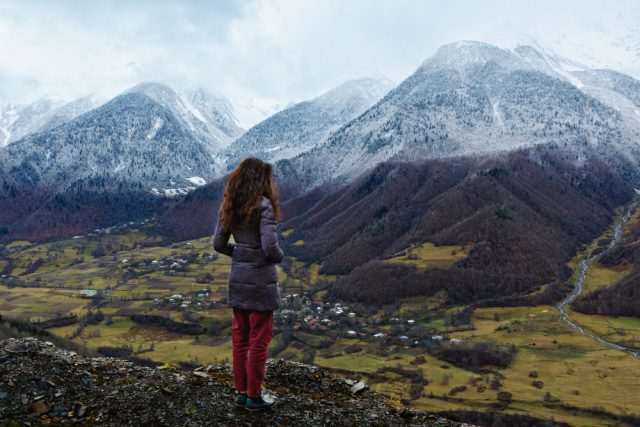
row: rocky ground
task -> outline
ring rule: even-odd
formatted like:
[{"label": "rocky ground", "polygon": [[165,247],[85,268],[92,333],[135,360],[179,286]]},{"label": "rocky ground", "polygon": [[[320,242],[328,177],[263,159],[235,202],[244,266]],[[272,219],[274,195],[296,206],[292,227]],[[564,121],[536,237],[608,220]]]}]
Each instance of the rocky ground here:
[{"label": "rocky ground", "polygon": [[461,426],[452,421],[425,413],[398,409],[389,405],[385,397],[372,392],[366,388],[360,389],[354,381],[337,377],[326,369],[280,360],[269,360],[267,368],[266,388],[279,399],[277,407],[267,411],[252,413],[233,405],[232,373],[229,365],[209,366],[190,372],[179,371],[169,366],[158,369],[135,366],[130,362],[116,359],[85,357],[33,338],[0,340],[0,425],[26,425],[63,424],[133,426],[196,426],[229,425],[233,426],[312,425],[392,426],[397,425]]}]

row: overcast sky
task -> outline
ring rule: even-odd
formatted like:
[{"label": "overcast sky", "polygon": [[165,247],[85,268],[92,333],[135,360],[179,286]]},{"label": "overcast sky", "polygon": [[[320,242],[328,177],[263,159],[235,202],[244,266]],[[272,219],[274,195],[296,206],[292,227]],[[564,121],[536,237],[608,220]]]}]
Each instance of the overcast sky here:
[{"label": "overcast sky", "polygon": [[569,28],[569,37],[579,41],[583,35],[576,29],[600,25],[606,30],[620,31],[618,21],[639,10],[634,0],[580,1],[451,0],[447,1],[301,0],[182,1],[142,0],[130,1],[0,0],[0,105],[10,102],[28,102],[46,94],[68,98],[95,91],[116,92],[142,81],[163,81],[177,89],[198,86],[209,88],[232,99],[252,97],[285,103],[310,98],[350,78],[381,74],[396,82],[402,81],[442,44],[464,39],[476,39],[507,23],[518,29]]}]

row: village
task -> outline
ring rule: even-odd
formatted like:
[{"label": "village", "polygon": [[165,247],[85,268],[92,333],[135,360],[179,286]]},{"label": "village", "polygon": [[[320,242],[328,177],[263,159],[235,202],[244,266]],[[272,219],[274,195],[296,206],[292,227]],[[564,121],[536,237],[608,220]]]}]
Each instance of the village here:
[{"label": "village", "polygon": [[[464,343],[459,339],[448,339],[447,335],[440,333],[436,330],[424,326],[417,320],[407,316],[399,317],[379,313],[371,315],[337,302],[314,300],[306,293],[285,295],[282,299],[282,308],[275,313],[275,325],[281,329],[288,328],[325,336],[331,335],[337,338],[351,338],[363,340],[381,341],[398,346],[409,347],[419,346],[426,341],[436,342],[447,341],[454,345]],[[333,334],[326,334],[331,330]]]},{"label": "village", "polygon": [[[94,278],[100,276],[99,280],[82,280],[83,270],[78,271],[77,280],[64,280],[63,284],[49,283],[40,275],[10,274],[0,278],[0,282],[10,287],[63,288],[75,292],[75,298],[90,300],[87,307],[95,309],[110,307],[118,315],[128,316],[136,313],[157,314],[173,317],[172,312],[187,322],[208,325],[215,318],[214,324],[224,325],[223,318],[230,317],[220,311],[227,309],[225,270],[218,272],[211,265],[217,265],[219,256],[211,250],[206,242],[182,242],[148,251],[137,237],[136,222],[123,225],[94,230],[86,235],[73,237],[71,246],[62,248],[52,247],[25,262],[23,271],[31,269],[36,272],[43,266],[59,263],[64,258],[72,267],[81,254],[81,250],[92,255],[87,261],[101,270],[100,274],[92,273]],[[346,304],[314,289],[303,267],[285,268],[285,275],[281,308],[274,315],[276,333],[289,331],[293,337],[297,331],[327,343],[347,339],[369,342],[388,349],[405,349],[443,344],[457,345],[465,342],[456,338],[450,339],[446,333],[455,330],[451,324],[437,325],[430,321],[443,313],[401,310],[397,307],[374,307],[361,304]],[[119,237],[125,228],[130,230],[127,240]],[[220,335],[224,328],[212,327]],[[39,263],[38,268],[31,268],[29,263]],[[149,220],[143,220],[139,225],[145,225]],[[61,313],[56,318],[66,315]]]}]

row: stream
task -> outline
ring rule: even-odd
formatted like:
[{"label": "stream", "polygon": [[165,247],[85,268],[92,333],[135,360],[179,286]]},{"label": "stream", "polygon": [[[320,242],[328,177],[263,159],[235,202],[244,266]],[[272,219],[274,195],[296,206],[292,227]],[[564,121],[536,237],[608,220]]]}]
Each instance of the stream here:
[{"label": "stream", "polygon": [[[608,347],[625,352],[640,360],[640,351],[635,349],[628,348],[607,340],[604,338],[586,330],[573,321],[566,309],[577,297],[583,293],[585,289],[584,284],[588,270],[591,265],[601,254],[594,255],[592,254],[580,261],[577,267],[577,276],[574,287],[571,293],[559,303],[555,306],[559,311],[562,319],[567,325],[579,333],[588,337]],[[607,248],[607,250],[615,246],[621,239],[623,232],[623,227],[629,220],[634,210],[640,202],[634,201],[626,210],[623,216],[616,222],[613,237]]]}]

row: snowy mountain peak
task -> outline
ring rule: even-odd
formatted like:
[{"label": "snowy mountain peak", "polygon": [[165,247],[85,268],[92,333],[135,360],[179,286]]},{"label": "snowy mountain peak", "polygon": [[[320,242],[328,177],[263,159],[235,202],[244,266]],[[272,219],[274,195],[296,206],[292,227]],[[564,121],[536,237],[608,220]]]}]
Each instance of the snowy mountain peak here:
[{"label": "snowy mountain peak", "polygon": [[505,68],[510,69],[526,69],[530,67],[511,51],[492,45],[483,42],[473,41],[460,41],[454,43],[446,44],[439,48],[437,52],[423,63],[421,68],[428,70],[443,69],[451,69],[456,70],[461,73],[467,71],[469,67],[490,62],[492,61]]},{"label": "snowy mountain peak", "polygon": [[0,109],[0,148],[31,134],[53,128],[71,120],[80,115],[100,105],[101,101],[94,95],[90,95],[65,103],[61,100],[42,98],[31,104],[23,105],[8,104]]},{"label": "snowy mountain peak", "polygon": [[197,88],[181,92],[182,99],[187,103],[190,110],[202,121],[221,131],[228,137],[234,139],[240,136],[244,131],[239,125],[234,112],[234,108],[232,104],[228,99],[205,88]]},{"label": "snowy mountain peak", "polygon": [[[568,68],[603,68],[614,69],[640,79],[640,30],[637,23],[640,18],[640,5],[637,5],[625,15],[611,13],[611,10],[603,10],[597,22],[579,20],[559,23],[551,17],[547,20],[539,22],[504,22],[490,31],[479,36],[480,40],[505,48],[513,49],[519,45],[530,45],[547,57],[562,62],[566,71],[572,71]],[[602,24],[606,21],[607,25]]]},{"label": "snowy mountain peak", "polygon": [[348,101],[357,100],[364,102],[369,102],[373,100],[377,101],[387,93],[395,86],[392,81],[383,76],[375,76],[349,80],[343,83],[311,101],[320,104],[327,104],[344,103]]},{"label": "snowy mountain peak", "polygon": [[295,104],[277,113],[255,126],[228,147],[227,168],[234,167],[238,161],[247,156],[257,156],[269,161],[290,158],[320,145],[326,141],[330,134],[365,111],[377,102],[393,88],[393,82],[383,77],[377,76],[347,81],[314,99]]},{"label": "snowy mountain peak", "polygon": [[[286,166],[293,169],[304,185],[312,186],[335,179],[348,180],[378,163],[392,159],[401,161],[503,152],[533,145],[560,143],[574,151],[576,162],[580,161],[582,148],[588,146],[604,150],[627,150],[638,133],[625,118],[634,113],[633,95],[640,93],[633,81],[609,76],[586,76],[560,67],[558,57],[549,56],[531,46],[521,46],[512,51],[480,42],[464,41],[443,46],[414,73],[376,104],[330,135],[326,141],[288,161]],[[598,86],[587,92],[581,88],[588,79]],[[622,96],[630,100],[623,104]]]},{"label": "snowy mountain peak", "polygon": [[175,102],[179,98],[176,92],[166,84],[158,82],[142,82],[124,92],[125,93],[139,93],[147,96],[159,103],[164,105]]},{"label": "snowy mountain peak", "polygon": [[171,185],[181,177],[185,186],[193,186],[186,178],[195,176],[208,177],[212,175],[214,167],[211,154],[206,144],[198,139],[184,125],[171,109],[140,91],[128,91],[105,104],[60,125],[24,137],[0,151],[0,163],[10,169],[14,178],[26,184],[42,182],[54,186],[64,186],[78,180],[84,180],[99,176],[114,177],[157,187]]},{"label": "snowy mountain peak", "polygon": [[181,92],[182,97],[186,99],[198,108],[210,111],[214,110],[219,114],[223,115],[228,121],[236,121],[233,112],[233,105],[228,99],[209,90],[204,88],[197,88],[195,89],[189,89]]},{"label": "snowy mountain peak", "polygon": [[588,69],[583,65],[567,58],[541,46],[532,37],[525,35],[517,36],[513,35],[515,45],[508,47],[499,47],[488,43],[477,41],[464,41],[448,44],[441,47],[436,54],[424,62],[421,69],[428,72],[440,69],[451,70],[456,70],[463,76],[473,68],[492,62],[507,70],[535,70],[556,78],[567,81],[579,88],[583,85],[571,72]]},{"label": "snowy mountain peak", "polygon": [[128,90],[124,93],[139,93],[147,96],[170,110],[182,124],[185,128],[192,132],[196,138],[208,145],[212,153],[225,147],[242,134],[243,130],[238,125],[233,112],[233,107],[227,99],[201,88],[178,93],[165,84],[156,82],[143,82]]}]

